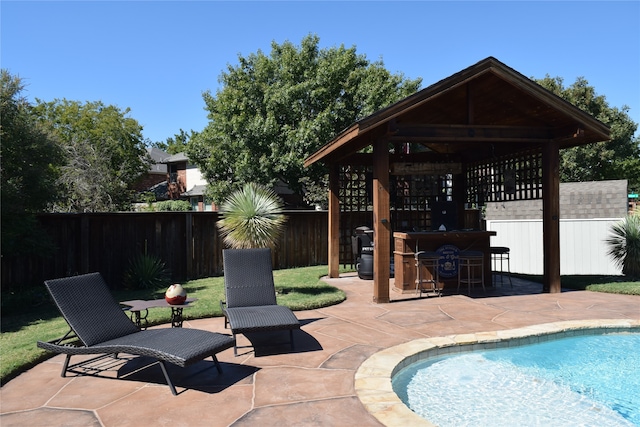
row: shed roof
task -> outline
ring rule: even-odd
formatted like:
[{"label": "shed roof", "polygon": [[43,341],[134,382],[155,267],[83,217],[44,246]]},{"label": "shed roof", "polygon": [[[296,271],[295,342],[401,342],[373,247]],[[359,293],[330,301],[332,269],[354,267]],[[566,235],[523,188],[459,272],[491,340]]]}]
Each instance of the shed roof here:
[{"label": "shed roof", "polygon": [[421,144],[434,154],[458,154],[470,161],[480,160],[493,156],[520,152],[549,141],[557,141],[561,149],[609,139],[609,128],[583,111],[493,57],[489,57],[469,67],[379,111],[354,123],[306,159],[305,166],[321,161],[328,163],[346,163],[349,156],[372,144],[377,138],[387,137],[390,142],[412,142]]}]

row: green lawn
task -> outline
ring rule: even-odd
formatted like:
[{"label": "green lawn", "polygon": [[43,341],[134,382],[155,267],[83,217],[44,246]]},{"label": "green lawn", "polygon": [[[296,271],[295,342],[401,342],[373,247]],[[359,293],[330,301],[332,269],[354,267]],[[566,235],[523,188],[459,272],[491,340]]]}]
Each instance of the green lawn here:
[{"label": "green lawn", "polygon": [[[611,293],[633,295],[640,295],[640,281],[630,281],[622,276],[590,275],[566,275],[561,277],[561,284],[562,288],[580,290],[585,290],[597,292]],[[520,277],[524,279],[542,283],[543,280],[541,275],[526,275],[514,274],[513,277]]]},{"label": "green lawn", "polygon": [[[43,286],[35,291],[26,295],[2,295],[2,318],[0,340],[0,371],[2,384],[51,355],[35,346],[38,340],[52,340],[60,337],[68,331],[68,327],[49,298]],[[329,271],[327,266],[308,267],[274,271],[274,280],[278,294],[278,303],[289,307],[294,310],[305,310],[337,304],[346,299],[344,292],[319,280]],[[193,319],[222,316],[220,305],[224,292],[223,276],[190,281],[182,284],[190,297],[199,299],[194,305],[183,312],[184,319]],[[156,290],[120,291],[113,294],[118,301],[137,299],[153,299],[162,298],[166,288]],[[159,308],[149,310],[148,320],[152,325],[170,322],[170,310]]]}]

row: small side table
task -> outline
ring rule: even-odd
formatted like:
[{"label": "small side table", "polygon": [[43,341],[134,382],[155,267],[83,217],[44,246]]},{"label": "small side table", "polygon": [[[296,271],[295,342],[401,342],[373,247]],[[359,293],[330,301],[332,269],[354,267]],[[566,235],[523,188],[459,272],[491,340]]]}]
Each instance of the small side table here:
[{"label": "small side table", "polygon": [[[170,305],[163,297],[162,299],[150,300],[133,300],[121,302],[121,304],[129,306],[126,310],[131,311],[131,319],[139,328],[146,328],[148,323],[147,324],[148,308],[170,307],[172,311],[171,316],[171,323],[172,327],[182,327],[183,319],[183,309],[190,307],[193,302],[197,301],[197,298],[187,298],[184,304],[178,305]],[[141,311],[145,311],[145,315],[141,315]]]}]

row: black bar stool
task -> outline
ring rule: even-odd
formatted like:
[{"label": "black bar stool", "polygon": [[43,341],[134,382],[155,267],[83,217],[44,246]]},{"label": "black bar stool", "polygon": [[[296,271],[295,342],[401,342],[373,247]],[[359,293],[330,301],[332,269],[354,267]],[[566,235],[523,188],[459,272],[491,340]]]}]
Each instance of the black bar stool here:
[{"label": "black bar stool", "polygon": [[[416,266],[417,270],[416,281],[416,291],[421,298],[423,293],[434,293],[441,297],[441,290],[438,286],[438,266],[439,254],[435,252],[424,251],[420,251],[415,253]],[[423,273],[426,269],[430,274],[430,278],[424,278]],[[425,289],[424,284],[430,284],[431,286]]]},{"label": "black bar stool", "polygon": [[[476,251],[468,250],[466,251],[461,251],[459,255],[458,292],[459,293],[461,284],[464,283],[468,285],[468,293],[470,296],[472,285],[481,284],[484,292],[486,293],[486,290],[484,280],[484,253],[481,251]],[[478,270],[480,274],[478,277]]]},{"label": "black bar stool", "polygon": [[[507,269],[506,271],[510,286],[513,287],[510,271],[510,248],[506,247],[497,246],[495,247],[490,247],[490,252],[492,259],[492,266],[493,272],[500,272],[500,283],[502,286],[504,279],[504,272],[505,272],[503,264],[506,260],[507,265]],[[500,270],[497,270],[498,262],[500,266]],[[496,283],[495,278],[492,278],[494,284]]]}]

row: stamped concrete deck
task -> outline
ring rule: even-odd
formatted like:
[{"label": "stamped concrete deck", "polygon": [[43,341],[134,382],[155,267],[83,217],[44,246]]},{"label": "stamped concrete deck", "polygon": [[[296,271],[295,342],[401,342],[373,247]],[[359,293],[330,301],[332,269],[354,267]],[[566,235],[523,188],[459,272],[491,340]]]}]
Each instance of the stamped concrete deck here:
[{"label": "stamped concrete deck", "polygon": [[[173,396],[164,381],[158,365],[139,372],[140,358],[133,358],[125,363],[100,366],[107,370],[101,375],[111,377],[132,373],[126,380],[106,379],[87,376],[60,377],[63,356],[56,356],[12,380],[0,389],[0,423],[1,427],[20,426],[125,426],[138,425],[169,426],[381,426],[375,417],[369,414],[356,395],[353,378],[361,363],[378,351],[419,338],[502,330],[567,320],[606,319],[640,319],[640,297],[577,291],[569,291],[558,294],[542,294],[540,285],[515,280],[513,289],[506,285],[491,290],[488,295],[455,295],[417,299],[391,291],[391,304],[372,304],[372,282],[360,280],[352,274],[326,281],[344,290],[348,299],[340,305],[295,313],[304,325],[295,335],[295,349],[291,351],[288,345],[242,349],[235,358],[231,349],[218,355],[224,371],[220,376],[209,359],[186,369],[170,369],[180,395]],[[185,322],[185,326],[226,333],[222,318],[214,318]],[[239,344],[249,344],[244,337],[240,337]]]}]

